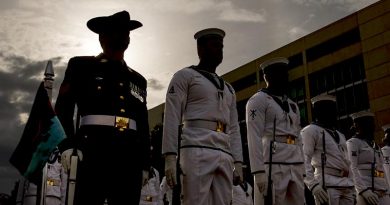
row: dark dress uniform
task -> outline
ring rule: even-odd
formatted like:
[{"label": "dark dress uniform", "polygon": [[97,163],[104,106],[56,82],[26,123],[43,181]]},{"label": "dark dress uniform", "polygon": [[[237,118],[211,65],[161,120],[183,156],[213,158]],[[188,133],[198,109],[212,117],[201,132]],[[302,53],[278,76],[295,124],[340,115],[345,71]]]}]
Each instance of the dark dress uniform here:
[{"label": "dark dress uniform", "polygon": [[[76,204],[102,204],[106,198],[110,204],[138,204],[142,180],[142,170],[149,170],[150,145],[148,121],[146,102],[146,91],[147,81],[143,76],[128,67],[124,61],[120,62],[109,61],[102,54],[96,57],[73,57],[69,62],[56,104],[56,111],[68,136],[67,143],[75,147],[83,152],[83,160],[80,164],[77,177],[76,198]],[[75,105],[77,105],[78,113],[81,117],[79,129],[74,133],[73,121]]]}]

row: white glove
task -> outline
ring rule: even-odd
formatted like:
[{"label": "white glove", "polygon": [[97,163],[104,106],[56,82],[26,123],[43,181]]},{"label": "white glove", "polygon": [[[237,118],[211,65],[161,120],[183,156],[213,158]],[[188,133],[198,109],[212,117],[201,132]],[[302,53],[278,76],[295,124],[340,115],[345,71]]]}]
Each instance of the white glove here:
[{"label": "white glove", "polygon": [[176,160],[176,155],[167,155],[165,158],[165,174],[168,186],[171,188],[172,188],[177,184],[176,175],[176,164],[177,158]]},{"label": "white glove", "polygon": [[[61,155],[61,163],[63,167],[66,172],[69,171],[71,162],[71,158],[73,151],[73,149],[68,149],[64,151]],[[83,155],[81,151],[82,150],[77,150],[77,154],[79,158],[80,161],[82,161],[83,157]]]},{"label": "white glove", "polygon": [[142,186],[146,185],[148,183],[149,177],[149,171],[143,170],[142,173]]},{"label": "white glove", "polygon": [[260,193],[264,194],[266,192],[267,184],[268,183],[267,180],[267,176],[265,172],[261,172],[263,173],[257,173],[254,175],[254,179],[255,183],[256,184],[258,188]]},{"label": "white glove", "polygon": [[327,203],[329,200],[327,192],[319,185],[317,185],[313,188],[312,192],[316,200],[318,200],[320,203],[321,204]]},{"label": "white glove", "polygon": [[380,202],[379,201],[378,195],[373,192],[371,191],[373,190],[367,190],[362,193],[361,194],[368,204],[372,205],[376,205]]},{"label": "white glove", "polygon": [[240,162],[235,162],[234,164],[233,181],[234,182],[241,183],[245,180],[243,178],[243,174],[242,163]]}]

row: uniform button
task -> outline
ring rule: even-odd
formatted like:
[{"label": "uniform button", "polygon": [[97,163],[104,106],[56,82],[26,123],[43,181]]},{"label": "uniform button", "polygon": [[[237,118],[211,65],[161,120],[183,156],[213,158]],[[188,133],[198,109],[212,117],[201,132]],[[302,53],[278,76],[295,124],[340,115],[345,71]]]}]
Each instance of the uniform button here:
[{"label": "uniform button", "polygon": [[120,99],[123,100],[124,100],[124,96],[120,96]]},{"label": "uniform button", "polygon": [[120,112],[123,113],[125,112],[125,109],[120,109]]},{"label": "uniform button", "polygon": [[119,86],[123,87],[124,84],[123,83],[119,83]]},{"label": "uniform button", "polygon": [[102,89],[101,86],[97,86],[97,90],[101,90]]}]

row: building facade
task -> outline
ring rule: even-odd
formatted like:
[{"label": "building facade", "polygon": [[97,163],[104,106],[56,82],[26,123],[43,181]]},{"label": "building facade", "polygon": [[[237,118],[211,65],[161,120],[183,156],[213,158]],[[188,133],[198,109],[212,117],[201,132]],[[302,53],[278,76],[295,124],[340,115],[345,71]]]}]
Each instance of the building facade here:
[{"label": "building facade", "polygon": [[[349,138],[352,121],[348,115],[358,111],[369,110],[375,113],[377,127],[376,137],[378,141],[384,134],[379,127],[390,122],[390,0],[382,0],[301,38],[254,60],[222,76],[227,81],[232,84],[236,92],[237,100],[237,106],[242,135],[246,139],[245,116],[245,107],[248,99],[256,92],[265,85],[259,66],[262,62],[270,58],[282,56],[289,58],[291,67],[289,71],[289,80],[291,84],[288,95],[299,105],[303,127],[312,121],[312,116],[310,99],[315,96],[324,93],[335,95],[337,99],[339,115],[338,125],[340,130]],[[150,125],[151,129],[156,123],[162,123],[164,103],[149,110]]]}]

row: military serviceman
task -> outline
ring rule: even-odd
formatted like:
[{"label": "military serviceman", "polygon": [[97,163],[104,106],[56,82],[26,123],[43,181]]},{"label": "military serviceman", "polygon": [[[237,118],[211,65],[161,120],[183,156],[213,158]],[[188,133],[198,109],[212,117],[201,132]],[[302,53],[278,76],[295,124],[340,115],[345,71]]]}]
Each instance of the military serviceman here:
[{"label": "military serviceman", "polygon": [[303,149],[305,158],[306,176],[304,180],[306,184],[313,194],[317,205],[322,204],[327,202],[332,205],[353,205],[355,200],[355,193],[352,175],[350,172],[350,164],[347,151],[345,136],[340,132],[336,130],[337,114],[336,97],[329,95],[320,95],[311,99],[315,121],[301,130],[301,134],[303,141]]},{"label": "military serviceman", "polygon": [[[106,198],[109,204],[138,204],[142,183],[148,179],[150,150],[148,120],[146,102],[146,89],[147,83],[145,78],[133,69],[129,68],[123,58],[130,41],[129,32],[143,25],[139,22],[131,19],[128,11],[121,11],[110,16],[96,17],[87,22],[88,28],[99,35],[99,39],[103,52],[97,56],[85,56],[71,58],[68,64],[56,104],[56,111],[68,137],[68,142],[82,153],[83,159],[79,166],[76,197],[76,204],[103,204]],[[80,122],[80,129],[74,134],[73,119],[75,105],[77,105]],[[67,169],[70,164],[70,156],[73,149],[68,149],[62,155],[62,163]]]},{"label": "military serviceman", "polygon": [[384,160],[379,148],[374,142],[375,122],[373,113],[366,111],[361,111],[351,115],[356,132],[355,136],[347,141],[348,154],[351,162],[351,168],[353,175],[355,187],[357,194],[357,204],[362,205],[366,204],[373,205],[379,204],[380,205],[386,205],[390,204],[389,187],[386,181],[383,166]]},{"label": "military serviceman", "polygon": [[382,128],[385,134],[384,136],[383,143],[384,144],[382,148],[381,149],[384,159],[384,169],[387,181],[390,186],[390,124],[388,124],[383,126],[382,127]]},{"label": "military serviceman", "polygon": [[[197,32],[194,37],[197,41],[197,48],[200,61],[198,65],[184,68],[175,73],[169,85],[166,97],[162,151],[165,157],[165,172],[168,185],[172,187],[176,184],[176,156],[180,148],[180,163],[182,171],[182,201],[182,205],[201,204],[227,205],[231,203],[233,180],[233,171],[234,167],[242,182],[242,148],[236,106],[236,98],[233,88],[215,73],[217,67],[223,60],[223,39],[226,32],[217,28],[210,28]],[[178,136],[179,124],[183,124],[182,135]],[[178,137],[182,140],[178,148]]]},{"label": "military serviceman", "polygon": [[[64,169],[60,161],[60,154],[57,148],[51,155],[47,163],[47,181],[46,188],[44,193],[45,203],[47,205],[65,205],[66,199],[67,179],[67,174]],[[36,196],[37,198],[37,187],[34,183],[29,183],[25,196],[23,204],[26,205],[36,205],[37,201]]]},{"label": "military serviceman", "polygon": [[[273,198],[274,204],[304,204],[304,184],[303,180],[304,170],[304,160],[302,148],[302,141],[299,134],[300,130],[300,114],[298,106],[286,96],[286,91],[288,84],[288,59],[280,57],[267,60],[259,66],[263,71],[263,76],[266,83],[267,87],[260,90],[249,99],[246,108],[246,117],[250,163],[251,167],[251,171],[254,176],[255,186],[254,185],[255,204],[259,204],[263,202],[263,195],[268,196],[266,192],[268,185],[267,175],[271,174],[273,183]],[[275,141],[274,146],[270,147],[270,141]],[[273,164],[269,164],[271,158]],[[271,167],[271,173],[268,173]]]}]

